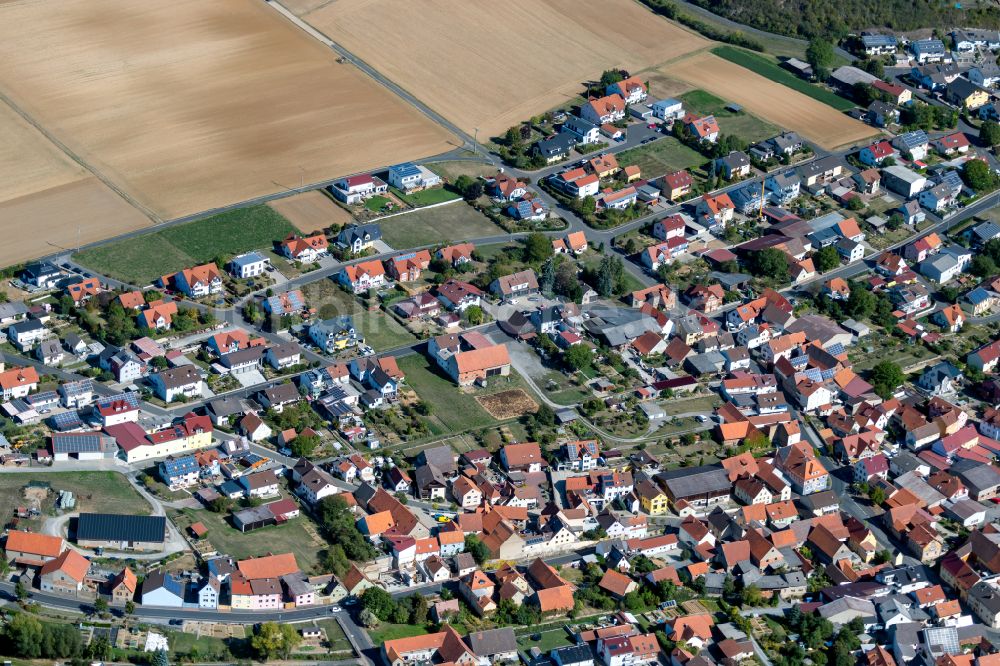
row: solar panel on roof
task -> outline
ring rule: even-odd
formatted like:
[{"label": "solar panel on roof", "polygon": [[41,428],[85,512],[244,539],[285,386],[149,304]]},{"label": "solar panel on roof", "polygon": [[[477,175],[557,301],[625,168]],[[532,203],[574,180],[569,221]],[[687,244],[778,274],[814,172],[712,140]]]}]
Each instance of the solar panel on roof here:
[{"label": "solar panel on roof", "polygon": [[80,433],[78,434],[61,434],[53,436],[52,442],[53,448],[53,453],[78,453],[101,452],[104,438],[100,433]]},{"label": "solar panel on roof", "polygon": [[73,430],[71,429],[82,427],[83,423],[76,410],[53,415],[49,420],[52,427],[58,430]]},{"label": "solar panel on roof", "polygon": [[836,356],[844,353],[845,351],[842,343],[837,342],[831,345],[826,351],[831,355]]},{"label": "solar panel on roof", "polygon": [[28,403],[34,406],[55,403],[59,401],[59,398],[57,393],[53,391],[45,391],[27,397],[26,399]]},{"label": "solar panel on roof", "polygon": [[819,369],[815,368],[807,368],[804,372],[807,378],[814,382],[818,382],[822,380],[822,373]]},{"label": "solar panel on roof", "polygon": [[140,402],[138,394],[131,392],[127,392],[111,396],[98,398],[97,402],[98,408],[106,408],[121,401],[131,407],[137,408],[140,406]]}]

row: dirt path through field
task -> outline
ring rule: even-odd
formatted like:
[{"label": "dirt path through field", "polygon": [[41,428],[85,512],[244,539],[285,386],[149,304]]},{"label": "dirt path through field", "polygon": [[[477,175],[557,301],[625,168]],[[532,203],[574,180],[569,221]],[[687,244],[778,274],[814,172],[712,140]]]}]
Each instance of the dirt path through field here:
[{"label": "dirt path through field", "polygon": [[712,44],[703,37],[657,16],[634,0],[608,0],[580,2],[573,0],[509,0],[503,3],[426,0],[405,3],[388,0],[337,0],[328,4],[318,0],[293,0],[287,5],[314,26],[471,135],[478,127],[481,141],[499,133],[513,124],[575,99],[582,91],[582,82],[598,77],[606,69],[617,67],[636,72]]}]

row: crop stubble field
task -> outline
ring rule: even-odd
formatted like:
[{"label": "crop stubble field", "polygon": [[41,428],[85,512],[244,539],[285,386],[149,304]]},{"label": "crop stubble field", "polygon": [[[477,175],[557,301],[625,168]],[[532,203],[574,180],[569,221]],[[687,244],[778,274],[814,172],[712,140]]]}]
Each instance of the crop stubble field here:
[{"label": "crop stubble field", "polygon": [[753,72],[746,68],[707,52],[701,52],[674,62],[661,70],[665,76],[679,79],[727,100],[744,106],[746,110],[779,126],[799,133],[825,148],[832,148],[857,142],[877,134],[877,130],[850,118],[827,105]]},{"label": "crop stubble field", "polygon": [[306,233],[331,227],[339,227],[352,222],[353,218],[350,213],[336,204],[320,190],[312,190],[269,202],[269,206],[290,221],[299,231]]},{"label": "crop stubble field", "polygon": [[[172,219],[276,192],[303,181],[312,182],[445,151],[454,146],[456,139],[352,66],[337,63],[335,54],[259,0],[178,0],[169,4],[132,0],[24,0],[0,5],[0,91],[48,132],[159,219]],[[37,194],[47,188],[38,185],[35,192],[18,192],[33,180],[56,188],[88,178],[85,172],[40,135],[21,140],[18,148],[0,148],[1,201]],[[96,220],[92,235],[104,236],[141,226],[140,218],[120,215],[114,224]],[[23,133],[7,108],[0,112],[0,134]],[[32,167],[10,177],[7,173],[24,162]],[[22,226],[37,234],[34,218],[26,218]],[[15,165],[7,153],[15,149],[20,155]],[[58,220],[58,210],[46,210]]]},{"label": "crop stubble field", "polygon": [[501,133],[511,125],[563,103],[581,93],[581,82],[598,77],[603,70],[616,66],[635,72],[710,45],[709,41],[677,25],[657,17],[633,0],[603,0],[599,2],[579,2],[575,0],[512,0],[502,3],[431,0],[404,3],[387,0],[338,0],[329,4],[310,0],[292,0],[289,8],[470,134],[478,126],[481,139]]},{"label": "crop stubble field", "polygon": [[6,104],[0,101],[0,202],[0,233],[4,234],[0,247],[0,267],[16,263],[26,258],[44,255],[148,225],[150,220],[74,161]]}]

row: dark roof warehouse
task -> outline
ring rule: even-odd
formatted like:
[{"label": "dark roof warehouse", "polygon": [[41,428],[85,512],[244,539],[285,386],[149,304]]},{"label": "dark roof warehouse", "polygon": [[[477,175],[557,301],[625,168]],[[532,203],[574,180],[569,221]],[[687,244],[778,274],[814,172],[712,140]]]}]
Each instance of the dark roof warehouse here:
[{"label": "dark roof warehouse", "polygon": [[78,519],[76,533],[77,541],[101,541],[124,542],[161,543],[165,541],[166,520],[165,516],[151,516],[81,513]]}]

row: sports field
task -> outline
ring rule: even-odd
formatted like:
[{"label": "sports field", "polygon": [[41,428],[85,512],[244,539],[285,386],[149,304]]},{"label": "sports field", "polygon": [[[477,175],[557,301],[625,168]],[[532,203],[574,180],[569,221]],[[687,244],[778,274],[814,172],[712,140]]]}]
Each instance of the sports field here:
[{"label": "sports field", "polygon": [[633,0],[608,0],[584,2],[573,0],[512,0],[503,3],[438,0],[399,2],[388,0],[339,0],[330,3],[296,0],[290,6],[314,26],[472,135],[477,126],[482,141],[529,117],[561,105],[580,94],[583,82],[599,77],[603,70],[616,67],[636,72],[709,45],[709,41],[677,25],[661,19]]},{"label": "sports field", "polygon": [[850,118],[827,105],[709,52],[702,52],[672,63],[661,70],[665,75],[676,78],[708,91],[728,101],[740,104],[748,111],[785,129],[792,130],[827,149],[855,143],[877,134],[877,130]]},{"label": "sports field", "polygon": [[[338,63],[336,54],[260,0],[177,0],[166,4],[139,0],[24,0],[0,4],[0,92],[48,131],[92,169],[99,172],[159,218],[171,219],[280,191],[288,187],[447,151],[454,146],[455,138],[351,65]],[[0,133],[7,137],[7,125],[0,117]]]},{"label": "sports field", "polygon": [[257,249],[271,249],[273,242],[282,239],[295,230],[284,217],[267,206],[259,205],[213,216],[194,222],[169,227],[157,232],[131,238],[85,250],[74,255],[74,260],[102,274],[139,286],[145,285],[164,275],[223,256],[229,256]]}]

